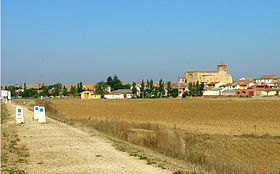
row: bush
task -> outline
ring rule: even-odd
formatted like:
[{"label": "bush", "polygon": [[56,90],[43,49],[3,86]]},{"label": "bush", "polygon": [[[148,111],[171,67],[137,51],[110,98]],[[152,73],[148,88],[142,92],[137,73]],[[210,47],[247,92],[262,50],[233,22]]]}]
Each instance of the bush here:
[{"label": "bush", "polygon": [[179,90],[177,89],[172,89],[171,91],[171,95],[174,99],[175,98],[179,95]]}]

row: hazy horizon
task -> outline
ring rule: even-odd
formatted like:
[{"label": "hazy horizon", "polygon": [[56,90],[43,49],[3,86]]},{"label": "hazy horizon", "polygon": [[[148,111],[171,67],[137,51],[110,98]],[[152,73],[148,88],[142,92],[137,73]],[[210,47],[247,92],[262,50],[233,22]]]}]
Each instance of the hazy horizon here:
[{"label": "hazy horizon", "polygon": [[42,72],[44,84],[63,83],[75,83],[79,82],[94,83],[102,80],[106,80],[109,75],[117,75],[124,82],[139,81],[149,79],[157,81],[161,78],[165,81],[177,81],[187,70],[216,70],[216,65],[221,63],[228,64],[228,71],[235,81],[242,77],[251,77],[255,78],[265,75],[275,75],[280,76],[280,22],[280,1],[220,1],[216,0],[203,2],[178,0],[174,1],[75,1],[71,0],[49,1],[28,0],[30,1],[10,0],[1,3],[2,47],[1,84],[36,84],[40,82]]}]

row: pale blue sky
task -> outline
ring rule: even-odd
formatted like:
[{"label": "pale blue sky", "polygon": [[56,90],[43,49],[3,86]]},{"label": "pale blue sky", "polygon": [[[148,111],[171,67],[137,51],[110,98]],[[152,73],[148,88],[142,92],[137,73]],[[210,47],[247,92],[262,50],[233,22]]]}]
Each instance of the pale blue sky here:
[{"label": "pale blue sky", "polygon": [[171,0],[125,0],[103,0],[87,0],[83,1],[73,0],[2,0],[2,83],[39,83],[41,71],[44,83],[50,83],[96,82],[102,80],[106,80],[107,76],[117,74],[122,81],[127,82],[151,78],[156,81],[160,79],[175,81],[187,70],[215,70],[218,63],[228,64],[228,69],[235,80],[241,77],[256,77],[266,74],[280,75],[280,1],[272,0],[209,0],[205,1]]}]

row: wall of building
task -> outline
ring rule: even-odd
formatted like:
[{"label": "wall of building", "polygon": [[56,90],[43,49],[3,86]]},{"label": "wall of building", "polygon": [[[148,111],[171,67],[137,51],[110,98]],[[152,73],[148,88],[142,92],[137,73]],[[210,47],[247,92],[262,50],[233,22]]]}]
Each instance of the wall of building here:
[{"label": "wall of building", "polygon": [[[226,66],[227,65],[218,65],[217,71],[192,71],[186,72],[184,75],[185,80],[186,78],[187,83],[192,82],[197,82],[197,81],[206,83],[213,82],[230,83],[232,83],[232,79],[231,75],[227,73]],[[182,78],[180,81],[183,82]]]},{"label": "wall of building", "polygon": [[256,94],[254,89],[236,89],[235,91],[235,95],[240,96],[255,96]]},{"label": "wall of building", "polygon": [[207,91],[203,91],[203,95],[206,96],[217,96],[221,95],[221,91],[218,91],[214,90],[216,91],[212,90],[214,91],[208,90]]}]

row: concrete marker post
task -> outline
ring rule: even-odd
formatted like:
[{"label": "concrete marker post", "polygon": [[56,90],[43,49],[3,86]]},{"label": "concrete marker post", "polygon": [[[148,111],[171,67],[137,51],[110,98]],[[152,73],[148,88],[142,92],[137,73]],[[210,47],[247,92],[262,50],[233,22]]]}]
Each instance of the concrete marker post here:
[{"label": "concrete marker post", "polygon": [[43,107],[39,107],[39,117],[38,122],[41,123],[46,123],[45,112],[45,108]]},{"label": "concrete marker post", "polygon": [[34,106],[34,115],[33,119],[36,120],[40,119],[39,118],[39,106]]},{"label": "concrete marker post", "polygon": [[24,123],[24,121],[23,110],[21,106],[17,106],[16,109],[16,122],[17,124]]}]

